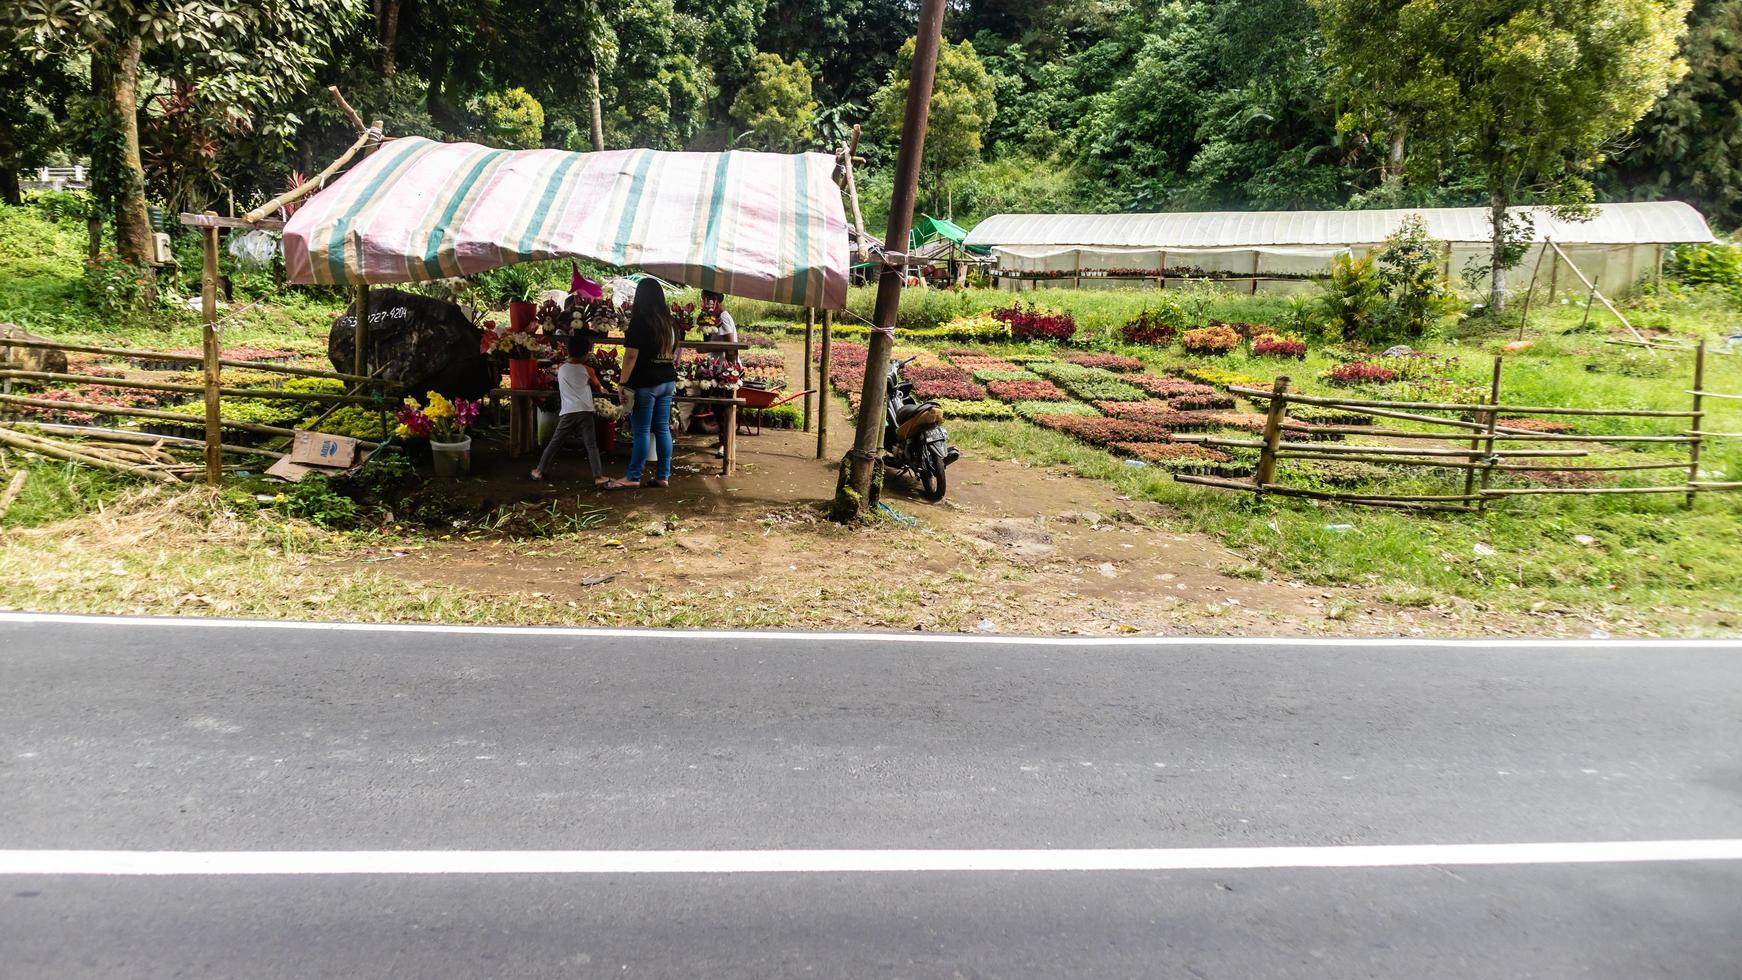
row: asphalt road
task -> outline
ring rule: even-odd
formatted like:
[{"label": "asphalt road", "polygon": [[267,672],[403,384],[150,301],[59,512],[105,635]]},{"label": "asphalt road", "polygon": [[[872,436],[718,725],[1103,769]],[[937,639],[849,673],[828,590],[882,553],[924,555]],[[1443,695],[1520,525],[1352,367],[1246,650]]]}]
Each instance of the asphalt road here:
[{"label": "asphalt road", "polygon": [[[1489,864],[1443,860],[1435,845],[1742,839],[1742,645],[1208,642],[1089,644],[834,637],[298,629],[117,622],[46,622],[0,615],[0,975],[69,976],[1345,977],[1742,977],[1742,860]],[[7,871],[16,852],[296,852],[296,860],[349,851],[501,853],[510,851],[689,852],[848,850],[863,854],[1209,848],[1204,864],[1170,870],[694,872],[680,854],[667,873],[74,874]],[[1274,846],[1316,846],[1335,856],[1359,845],[1421,845],[1425,855],[1385,867],[1225,867],[1215,856]],[[110,857],[80,853],[61,872]]]}]

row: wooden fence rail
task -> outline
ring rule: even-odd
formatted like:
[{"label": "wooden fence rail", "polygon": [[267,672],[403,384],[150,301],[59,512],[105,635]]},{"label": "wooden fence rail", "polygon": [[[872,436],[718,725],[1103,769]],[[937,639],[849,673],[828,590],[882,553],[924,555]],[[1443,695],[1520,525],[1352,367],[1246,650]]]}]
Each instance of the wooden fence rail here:
[{"label": "wooden fence rail", "polygon": [[[1268,411],[1261,437],[1249,440],[1211,435],[1175,436],[1175,440],[1213,447],[1258,450],[1258,461],[1250,480],[1176,473],[1175,481],[1224,489],[1385,507],[1477,513],[1491,500],[1536,495],[1685,494],[1690,508],[1700,492],[1742,490],[1742,482],[1700,479],[1701,448],[1711,438],[1742,438],[1742,433],[1711,431],[1704,426],[1704,398],[1742,398],[1740,394],[1706,391],[1705,364],[1706,346],[1703,340],[1693,349],[1692,405],[1688,410],[1630,409],[1505,404],[1501,398],[1502,358],[1496,357],[1488,401],[1473,404],[1382,400],[1318,396],[1291,391],[1288,377],[1278,377],[1270,388],[1230,386],[1229,392],[1255,400]],[[1284,485],[1276,477],[1279,460],[1328,460],[1392,466],[1461,470],[1465,473],[1462,493],[1336,492]],[[1587,435],[1537,432],[1499,423],[1501,415],[1528,415],[1689,420],[1679,432],[1633,435]],[[1646,472],[1665,470],[1686,471],[1685,480],[1669,485],[1584,487],[1571,486],[1491,487],[1494,473]],[[1559,465],[1564,460],[1588,456],[1586,449],[1568,445],[1686,446],[1687,460],[1621,464]],[[1313,425],[1288,418],[1290,404],[1330,408],[1444,427],[1447,431],[1418,430],[1372,425]],[[1309,434],[1359,436],[1406,443],[1399,445],[1287,441],[1286,436]],[[1516,443],[1560,444],[1569,448],[1513,447]],[[1408,445],[1413,441],[1461,443],[1456,446]],[[1429,412],[1456,413],[1446,418]]]}]

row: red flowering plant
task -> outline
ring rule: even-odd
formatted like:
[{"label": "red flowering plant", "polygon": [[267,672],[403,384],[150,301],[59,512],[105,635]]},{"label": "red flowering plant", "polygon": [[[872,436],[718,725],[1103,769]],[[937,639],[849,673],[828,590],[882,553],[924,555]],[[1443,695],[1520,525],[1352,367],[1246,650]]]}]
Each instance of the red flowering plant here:
[{"label": "red flowering plant", "polygon": [[1075,334],[1077,326],[1073,317],[1068,313],[1032,304],[1017,303],[991,313],[992,317],[1003,322],[1010,328],[1012,337],[1018,340],[1051,340],[1057,342],[1068,342]]},{"label": "red flowering plant", "polygon": [[765,368],[784,369],[784,357],[778,353],[746,353],[739,356],[740,363],[747,369],[761,369]]},{"label": "red flowering plant", "polygon": [[1308,351],[1306,342],[1297,334],[1292,332],[1283,334],[1269,333],[1260,334],[1252,340],[1252,353],[1256,356],[1266,356],[1304,359]]},{"label": "red flowering plant", "polygon": [[1391,369],[1372,362],[1352,362],[1335,366],[1321,375],[1322,379],[1334,385],[1349,386],[1364,384],[1380,384],[1392,382],[1396,379],[1396,372]]},{"label": "red flowering plant", "polygon": [[951,380],[970,381],[970,376],[960,368],[943,365],[931,365],[915,363],[903,368],[903,375],[907,380],[916,382],[921,381]]},{"label": "red flowering plant", "polygon": [[1158,426],[1172,432],[1199,431],[1213,427],[1216,423],[1215,417],[1209,413],[1177,410],[1165,402],[1121,402],[1099,401],[1094,405],[1109,416]]},{"label": "red flowering plant", "polygon": [[697,326],[696,313],[696,304],[692,303],[686,304],[671,303],[670,308],[672,316],[678,327],[680,335],[686,335]]},{"label": "red flowering plant", "polygon": [[1218,324],[1198,329],[1187,331],[1180,338],[1182,347],[1191,353],[1218,355],[1225,354],[1239,347],[1242,339],[1240,334],[1233,328],[1225,324]]},{"label": "red flowering plant", "polygon": [[1153,397],[1165,399],[1188,396],[1213,394],[1216,390],[1211,386],[1174,377],[1162,377],[1146,374],[1130,374],[1121,379],[1138,387]]},{"label": "red flowering plant", "polygon": [[1227,463],[1233,462],[1233,456],[1222,451],[1194,444],[1186,443],[1123,442],[1114,444],[1111,448],[1130,456],[1154,463],[1168,465],[1170,469],[1196,469],[1190,464]]},{"label": "red flowering plant", "polygon": [[1177,335],[1177,328],[1167,320],[1161,311],[1146,309],[1126,323],[1120,330],[1120,337],[1127,343],[1158,347],[1170,344]]},{"label": "red flowering plant", "polygon": [[1088,367],[1094,367],[1117,372],[1134,372],[1142,370],[1143,364],[1138,358],[1112,354],[1090,353],[1082,353],[1069,355],[1064,359],[1070,363]]},{"label": "red flowering plant", "polygon": [[969,380],[954,378],[939,378],[914,381],[914,395],[921,399],[953,399],[967,401],[977,401],[986,399],[986,390]]},{"label": "red flowering plant", "polygon": [[1038,380],[1010,381],[1006,379],[987,382],[987,387],[993,396],[1006,402],[1037,401],[1069,401],[1069,396],[1050,381]]},{"label": "red flowering plant", "polygon": [[399,424],[395,434],[402,438],[427,438],[439,442],[457,442],[466,438],[466,430],[477,420],[482,404],[477,400],[457,399],[450,400],[434,390],[426,394],[427,405],[420,405],[415,398],[407,397],[395,416]]},{"label": "red flowering plant", "polygon": [[1149,422],[1093,416],[1063,415],[1043,415],[1033,418],[1036,424],[1062,432],[1096,445],[1108,445],[1118,442],[1168,442],[1171,436],[1166,428]]}]

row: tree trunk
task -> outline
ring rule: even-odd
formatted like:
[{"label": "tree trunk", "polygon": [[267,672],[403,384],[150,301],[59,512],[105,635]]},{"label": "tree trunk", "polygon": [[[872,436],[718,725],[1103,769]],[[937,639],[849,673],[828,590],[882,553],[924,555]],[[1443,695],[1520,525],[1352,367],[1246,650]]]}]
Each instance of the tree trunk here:
[{"label": "tree trunk", "polygon": [[1491,245],[1491,275],[1489,305],[1489,313],[1496,317],[1503,313],[1505,308],[1506,242],[1506,218],[1507,200],[1503,181],[1491,178],[1489,187],[1490,203],[1490,216],[1492,236]]},{"label": "tree trunk", "polygon": [[1392,132],[1390,148],[1385,167],[1383,177],[1389,179],[1401,177],[1404,165],[1407,134],[1407,126],[1400,122]]},{"label": "tree trunk", "polygon": [[381,24],[383,52],[383,64],[382,68],[384,76],[390,78],[396,74],[396,47],[398,24],[401,7],[401,0],[386,0],[381,16]]},{"label": "tree trunk", "polygon": [[22,204],[22,193],[17,171],[9,165],[0,166],[0,200],[7,204],[16,206]]},{"label": "tree trunk", "polygon": [[138,71],[143,39],[133,35],[122,47],[110,80],[113,116],[121,137],[121,152],[115,220],[117,253],[123,259],[139,266],[150,266],[154,251],[145,194],[138,125],[137,106]]},{"label": "tree trunk", "polygon": [[595,152],[604,151],[604,135],[602,119],[602,100],[598,73],[596,69],[589,71],[590,132],[592,147]]}]

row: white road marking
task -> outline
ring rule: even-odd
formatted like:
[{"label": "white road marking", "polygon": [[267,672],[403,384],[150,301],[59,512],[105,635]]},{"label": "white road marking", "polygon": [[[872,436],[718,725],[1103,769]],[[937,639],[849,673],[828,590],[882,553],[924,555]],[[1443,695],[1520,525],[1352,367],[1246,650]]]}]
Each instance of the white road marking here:
[{"label": "white road marking", "polygon": [[208,876],[286,875],[515,874],[711,874],[766,873],[1169,871],[1486,866],[1742,860],[1742,839],[1691,840],[1150,849],[922,850],[533,851],[180,851],[0,850],[0,875]]},{"label": "white road marking", "polygon": [[1160,636],[1067,636],[893,632],[837,632],[633,629],[553,626],[491,626],[403,623],[363,623],[227,619],[191,617],[94,616],[0,611],[0,624],[243,629],[562,637],[580,639],[643,638],[673,640],[881,642],[997,646],[1151,647],[1166,646],[1309,647],[1352,648],[1452,648],[1572,650],[1611,649],[1742,651],[1742,639],[1690,640],[1662,639],[1418,638],[1251,637],[1174,635]]}]

